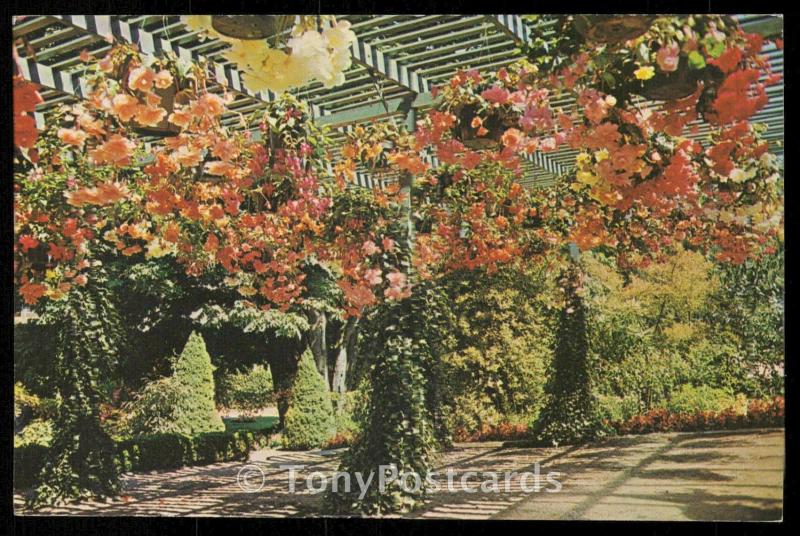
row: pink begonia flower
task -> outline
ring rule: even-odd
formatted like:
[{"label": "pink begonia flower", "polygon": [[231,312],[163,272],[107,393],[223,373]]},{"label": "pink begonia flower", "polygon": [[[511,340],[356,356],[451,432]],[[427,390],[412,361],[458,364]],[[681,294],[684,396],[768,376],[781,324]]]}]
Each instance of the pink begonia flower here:
[{"label": "pink begonia flower", "polygon": [[367,241],[362,244],[362,249],[365,255],[370,256],[376,253],[380,253],[380,250],[373,241]]},{"label": "pink begonia flower", "polygon": [[394,251],[395,243],[393,239],[386,237],[382,239],[382,245],[384,250],[390,253]]},{"label": "pink begonia flower", "polygon": [[400,272],[393,272],[386,275],[386,279],[390,282],[390,287],[384,290],[384,296],[389,299],[400,300],[411,295],[410,289],[406,285],[406,275]]},{"label": "pink begonia flower", "polygon": [[660,48],[657,54],[657,62],[661,70],[665,72],[672,72],[678,69],[680,48],[677,44],[672,43],[672,44],[667,45]]},{"label": "pink begonia flower", "polygon": [[405,284],[406,280],[406,275],[401,272],[393,272],[386,275],[386,277],[390,284],[390,286],[397,287],[401,287]]},{"label": "pink begonia flower", "polygon": [[486,90],[481,93],[481,97],[490,102],[499,104],[503,104],[507,102],[511,94],[506,90],[497,86],[493,86],[492,88]]},{"label": "pink begonia flower", "polygon": [[364,279],[371,285],[374,286],[380,284],[382,280],[382,273],[380,269],[367,269],[364,275]]}]

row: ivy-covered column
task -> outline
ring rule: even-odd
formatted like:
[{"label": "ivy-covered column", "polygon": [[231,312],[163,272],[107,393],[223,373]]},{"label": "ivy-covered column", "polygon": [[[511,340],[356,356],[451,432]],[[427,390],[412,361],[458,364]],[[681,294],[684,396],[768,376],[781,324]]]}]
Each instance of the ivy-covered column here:
[{"label": "ivy-covered column", "polygon": [[56,302],[49,311],[58,327],[58,348],[55,385],[60,404],[54,424],[54,438],[38,486],[30,498],[32,506],[56,504],[73,499],[110,496],[118,493],[119,480],[115,457],[115,444],[101,426],[99,408],[105,396],[100,385],[104,378],[108,378],[113,365],[117,360],[122,337],[119,319],[104,285],[104,273],[94,269],[85,285],[71,290],[62,302]]},{"label": "ivy-covered column", "polygon": [[[428,405],[429,390],[427,369],[431,354],[429,345],[421,328],[427,316],[429,293],[414,276],[411,266],[414,232],[411,210],[411,187],[413,179],[410,174],[403,173],[400,183],[404,206],[397,233],[402,251],[404,270],[412,285],[412,295],[400,301],[390,300],[381,305],[373,321],[380,331],[374,340],[376,352],[369,370],[370,386],[369,401],[362,417],[362,433],[344,456],[340,470],[349,474],[352,484],[349,494],[341,489],[330,497],[334,510],[339,513],[360,513],[377,514],[409,510],[419,503],[426,491],[426,477],[431,469],[436,447],[434,429]],[[358,478],[365,482],[371,475],[373,479],[364,496],[359,498],[360,488],[356,483]],[[384,487],[378,485],[382,472],[386,476]]]},{"label": "ivy-covered column", "polygon": [[571,244],[571,262],[563,271],[559,280],[565,299],[561,312],[551,373],[545,389],[548,399],[534,426],[534,440],[551,445],[574,444],[597,438],[604,433],[596,398],[592,392],[589,370],[586,308],[583,297],[583,272],[579,262],[577,248]]}]

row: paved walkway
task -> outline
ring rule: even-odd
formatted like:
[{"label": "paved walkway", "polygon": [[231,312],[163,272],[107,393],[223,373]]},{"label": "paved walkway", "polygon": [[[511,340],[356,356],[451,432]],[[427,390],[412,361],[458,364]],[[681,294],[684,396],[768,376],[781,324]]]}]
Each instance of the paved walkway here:
[{"label": "paved walkway", "polygon": [[[501,448],[499,443],[462,444],[441,457],[439,487],[424,508],[403,517],[417,518],[516,519],[735,520],[776,520],[782,517],[784,430],[758,430],[737,432],[656,434],[615,438],[583,447],[537,448]],[[124,476],[124,495],[110,502],[86,502],[36,512],[48,515],[274,516],[319,516],[322,496],[306,488],[306,477],[316,471],[329,475],[336,469],[339,451],[287,452],[266,450],[254,452],[249,463],[235,462]],[[293,494],[288,488],[288,471],[282,465],[305,465],[297,471],[297,488]],[[541,491],[531,492],[535,477],[520,477],[526,472],[533,473],[537,462],[540,467]],[[487,493],[461,489],[459,483],[463,476],[473,489],[482,484]],[[453,469],[453,491],[447,488],[446,466]],[[16,495],[15,508],[18,514],[30,514],[22,509],[22,496]],[[487,471],[500,473],[496,486]],[[558,493],[547,491],[555,489],[557,481],[562,487]],[[504,471],[517,472],[504,480]],[[320,475],[311,484],[320,485]]]}]

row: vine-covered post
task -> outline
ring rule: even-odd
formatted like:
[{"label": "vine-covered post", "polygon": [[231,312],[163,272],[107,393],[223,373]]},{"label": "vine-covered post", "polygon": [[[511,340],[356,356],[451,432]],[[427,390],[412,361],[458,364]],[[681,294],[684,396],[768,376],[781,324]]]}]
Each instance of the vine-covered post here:
[{"label": "vine-covered post", "polygon": [[118,357],[122,336],[118,315],[104,286],[104,273],[95,269],[83,287],[78,287],[67,295],[63,303],[55,306],[49,311],[58,327],[58,347],[55,386],[60,403],[54,426],[54,437],[46,463],[39,477],[39,485],[29,498],[32,505],[56,504],[75,499],[112,496],[119,492],[119,472],[115,457],[115,443],[101,425],[100,407],[105,398],[102,388],[103,379],[108,377]]},{"label": "vine-covered post", "polygon": [[569,243],[569,260],[559,279],[559,284],[564,293],[564,303],[561,311],[551,375],[545,390],[549,398],[534,426],[534,440],[551,445],[580,443],[603,435],[603,427],[598,410],[597,400],[592,392],[589,370],[589,354],[586,311],[584,299],[584,273],[580,261],[580,251],[576,243]]}]

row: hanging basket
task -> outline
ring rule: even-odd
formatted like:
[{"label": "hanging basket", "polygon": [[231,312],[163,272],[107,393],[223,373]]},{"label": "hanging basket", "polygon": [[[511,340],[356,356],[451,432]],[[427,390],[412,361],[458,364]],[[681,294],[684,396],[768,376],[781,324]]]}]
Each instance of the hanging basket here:
[{"label": "hanging basket", "polygon": [[698,82],[702,77],[702,72],[690,69],[688,62],[685,58],[681,58],[677,70],[669,73],[663,72],[659,72],[652,78],[646,81],[642,82],[641,86],[635,90],[636,93],[650,100],[656,100],[671,101],[681,99],[689,96],[696,91]]},{"label": "hanging basket", "polygon": [[[173,72],[173,84],[166,88],[156,88],[152,91],[161,98],[160,106],[166,110],[165,118],[155,126],[147,126],[139,125],[135,120],[131,123],[132,129],[140,135],[161,137],[178,135],[180,132],[180,127],[168,121],[168,117],[174,110],[176,104],[184,104],[188,102],[189,98],[182,90],[186,89],[177,76]],[[128,81],[131,68],[131,57],[129,57],[123,62],[117,66],[112,74],[113,77],[120,81],[122,85],[125,89],[129,89]]]},{"label": "hanging basket", "polygon": [[620,43],[638,37],[648,31],[655,17],[642,15],[579,15],[574,18],[575,29],[589,41],[598,43],[611,44]]},{"label": "hanging basket", "polygon": [[467,147],[474,150],[490,150],[498,148],[501,144],[501,137],[507,129],[516,125],[513,117],[498,110],[494,110],[483,119],[482,125],[488,132],[482,136],[478,136],[477,129],[471,126],[471,122],[478,112],[478,105],[466,105],[456,112],[457,120],[452,132],[454,137]]},{"label": "hanging basket", "polygon": [[217,15],[212,17],[212,26],[214,30],[225,36],[245,40],[251,40],[264,39],[275,35],[290,27],[294,21],[294,16],[288,15]]},{"label": "hanging basket", "polygon": [[168,117],[174,110],[176,104],[186,104],[189,100],[185,93],[179,91],[177,79],[170,87],[163,89],[155,89],[153,92],[161,98],[160,106],[166,110],[166,114],[160,123],[154,126],[144,126],[136,124],[135,129],[137,133],[147,136],[174,136],[180,134],[180,127],[168,121]]}]

